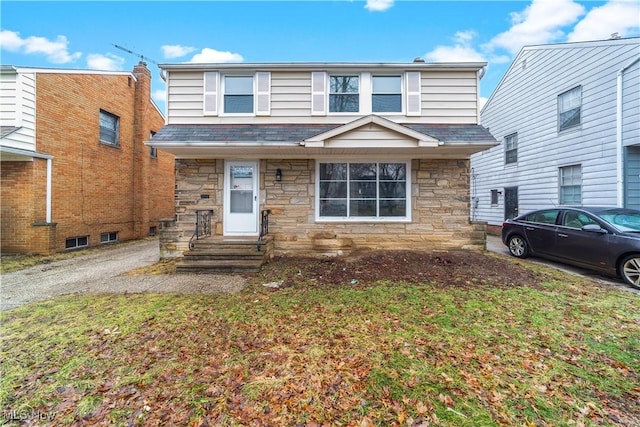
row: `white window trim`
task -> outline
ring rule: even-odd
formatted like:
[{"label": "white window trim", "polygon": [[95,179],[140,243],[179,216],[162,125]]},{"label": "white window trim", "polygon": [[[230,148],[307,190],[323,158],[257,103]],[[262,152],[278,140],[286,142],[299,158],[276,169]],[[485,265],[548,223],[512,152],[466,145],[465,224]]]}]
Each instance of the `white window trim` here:
[{"label": "white window trim", "polygon": [[[326,80],[326,90],[327,98],[326,100],[327,106],[326,110],[328,115],[335,116],[343,116],[367,114],[367,110],[363,109],[363,76],[364,72],[355,72],[343,71],[341,72],[328,72]],[[335,76],[340,77],[345,77],[354,76],[358,77],[358,111],[352,112],[334,112],[330,111],[331,101],[331,95],[337,95],[331,92],[331,77]],[[371,109],[369,104],[369,113]],[[349,93],[342,93],[343,95]]]},{"label": "white window trim", "polygon": [[[406,107],[406,93],[405,72],[401,72],[399,73],[371,73],[369,101],[372,114],[390,116],[397,115],[395,116],[405,115]],[[373,112],[373,81],[375,77],[400,77],[400,87],[401,103],[401,107],[400,111],[388,112]]]},{"label": "white window trim", "polygon": [[[581,162],[576,164],[569,164],[558,167],[557,184],[558,182],[558,204],[561,206],[571,206],[582,205],[584,196],[583,191],[584,185],[583,172],[583,168]],[[566,169],[576,167],[580,167],[580,201],[576,203],[574,202],[567,202],[562,199],[562,189],[568,186],[563,185],[562,181],[563,173]],[[575,184],[570,186],[576,186]]]},{"label": "white window trim", "polygon": [[[222,74],[221,72],[220,77],[220,86],[219,107],[218,105],[219,112],[219,116],[224,117],[256,117],[257,89],[257,82],[256,73],[228,73]],[[225,82],[225,77],[251,77],[253,84],[253,111],[250,113],[228,113],[225,111],[224,98],[226,93]]]},{"label": "white window trim", "polygon": [[[407,74],[410,73],[405,71],[395,72],[366,72],[330,71],[325,73],[325,92],[326,96],[325,103],[325,112],[312,110],[312,115],[344,116],[355,115],[363,115],[372,114],[388,116],[400,116],[407,115],[420,116],[420,111],[413,114],[407,114],[407,101],[408,97]],[[358,76],[359,80],[359,86],[358,90],[359,100],[359,111],[355,112],[332,112],[329,107],[330,103],[330,98],[332,94],[330,90],[331,76],[351,76]],[[383,77],[385,76],[400,77],[401,81],[400,93],[401,95],[401,111],[395,112],[373,112],[373,77]],[[420,97],[419,91],[416,95],[419,103]],[[311,78],[316,78],[320,76],[315,76]],[[319,93],[313,93],[319,95]]]},{"label": "white window trim", "polygon": [[[557,125],[556,125],[558,133],[563,133],[582,128],[583,122],[583,114],[584,100],[583,89],[582,85],[578,85],[559,94],[556,101],[557,105],[556,119]],[[560,117],[562,113],[567,111],[560,111],[560,100],[563,96],[567,95],[571,92],[579,89],[580,95],[580,103],[579,107],[580,113],[580,120],[577,124],[561,129]]]},{"label": "white window trim", "polygon": [[[412,185],[411,160],[407,159],[341,159],[316,159],[315,172],[315,222],[320,223],[411,223],[412,219],[412,208],[411,189]],[[321,217],[319,212],[320,204],[320,163],[404,163],[406,166],[406,207],[407,216],[403,217],[381,217],[377,218],[369,217]]]}]

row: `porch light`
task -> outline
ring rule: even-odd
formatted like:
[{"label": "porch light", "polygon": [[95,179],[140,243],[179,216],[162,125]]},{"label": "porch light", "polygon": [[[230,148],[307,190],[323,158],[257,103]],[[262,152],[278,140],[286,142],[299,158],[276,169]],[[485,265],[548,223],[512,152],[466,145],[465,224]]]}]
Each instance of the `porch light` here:
[{"label": "porch light", "polygon": [[282,171],[279,167],[276,171],[275,177],[276,181],[281,181],[282,179]]}]

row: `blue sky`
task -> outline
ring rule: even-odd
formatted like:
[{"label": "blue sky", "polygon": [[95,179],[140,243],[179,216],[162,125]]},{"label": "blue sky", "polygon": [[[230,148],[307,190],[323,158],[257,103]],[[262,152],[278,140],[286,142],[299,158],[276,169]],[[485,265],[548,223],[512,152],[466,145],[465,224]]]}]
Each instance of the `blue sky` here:
[{"label": "blue sky", "polygon": [[[50,68],[116,70],[131,71],[143,54],[153,74],[153,97],[164,112],[165,86],[154,63],[209,62],[409,62],[419,56],[428,62],[483,61],[488,63],[487,72],[481,83],[481,97],[488,98],[515,56],[526,45],[609,39],[614,32],[621,37],[640,37],[640,2],[633,0],[434,1],[430,0],[244,1],[47,1],[43,2],[1,0],[0,5],[0,62],[4,65],[28,66]],[[118,45],[136,53],[131,54],[114,46]]]}]

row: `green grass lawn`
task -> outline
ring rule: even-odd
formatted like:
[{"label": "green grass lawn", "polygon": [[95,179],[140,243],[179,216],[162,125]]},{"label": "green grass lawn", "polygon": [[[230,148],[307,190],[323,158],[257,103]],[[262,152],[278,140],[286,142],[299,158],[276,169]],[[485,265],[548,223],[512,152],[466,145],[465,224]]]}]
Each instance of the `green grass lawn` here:
[{"label": "green grass lawn", "polygon": [[45,424],[265,426],[556,426],[637,425],[640,421],[640,307],[637,295],[605,288],[573,277],[555,274],[555,281],[542,274],[536,286],[442,286],[437,283],[377,282],[365,285],[312,286],[302,282],[273,292],[260,286],[258,279],[242,293],[233,295],[75,295],[21,307],[1,314],[0,405],[4,422]]}]

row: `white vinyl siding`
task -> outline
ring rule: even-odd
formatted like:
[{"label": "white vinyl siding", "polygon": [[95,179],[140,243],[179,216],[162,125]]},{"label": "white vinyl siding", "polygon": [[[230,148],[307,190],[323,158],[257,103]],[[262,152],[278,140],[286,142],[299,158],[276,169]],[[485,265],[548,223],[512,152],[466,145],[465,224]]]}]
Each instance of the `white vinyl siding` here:
[{"label": "white vinyl siding", "polygon": [[22,150],[33,151],[37,150],[35,137],[36,115],[35,107],[36,87],[36,73],[28,73],[21,72],[17,73],[0,73],[0,125],[7,126],[18,127],[19,129],[2,139],[3,146]]},{"label": "white vinyl siding", "polygon": [[[573,164],[582,164],[581,205],[617,206],[616,145],[616,82],[618,72],[638,57],[639,44],[637,39],[578,43],[545,46],[523,50],[511,66],[482,112],[481,123],[499,140],[518,129],[518,168],[504,165],[504,147],[495,147],[470,156],[475,178],[475,192],[470,195],[479,197],[478,207],[471,218],[498,226],[503,222],[504,200],[500,197],[498,206],[491,207],[489,194],[491,189],[518,186],[519,212],[523,213],[535,209],[559,204],[558,168]],[[557,95],[577,86],[582,86],[582,126],[567,132],[558,132]],[[630,121],[623,123],[623,128],[638,126],[637,115],[640,111],[638,77],[634,77],[636,83],[623,93],[622,105],[628,107]],[[623,133],[622,143],[637,143],[639,133]],[[633,75],[638,76],[637,66],[634,71],[629,69],[624,78],[631,80]]]}]

